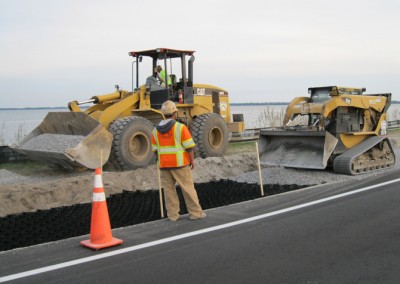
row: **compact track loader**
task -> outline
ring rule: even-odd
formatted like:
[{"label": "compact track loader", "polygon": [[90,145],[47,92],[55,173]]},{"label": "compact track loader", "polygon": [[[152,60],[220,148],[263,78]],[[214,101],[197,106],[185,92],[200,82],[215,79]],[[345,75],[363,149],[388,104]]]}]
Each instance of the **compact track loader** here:
[{"label": "compact track loader", "polygon": [[[39,126],[30,133],[20,142],[12,147],[15,151],[24,154],[33,159],[61,165],[66,168],[71,169],[78,167],[96,168],[101,166],[107,162],[115,168],[125,170],[146,166],[153,162],[153,154],[151,150],[151,132],[155,124],[164,118],[160,110],[162,104],[167,100],[172,100],[176,102],[178,110],[178,119],[189,127],[193,137],[198,147],[197,152],[200,157],[222,156],[227,149],[230,133],[241,132],[245,129],[243,119],[232,122],[231,117],[228,92],[221,88],[210,85],[193,83],[193,73],[194,51],[159,48],[154,50],[133,51],[128,54],[134,58],[132,65],[132,83],[136,72],[136,87],[131,91],[120,90],[116,85],[116,91],[112,93],[93,97],[82,102],[74,101],[67,104],[71,112],[50,112]],[[162,66],[170,84],[162,84],[158,81],[155,70],[158,65]],[[144,73],[146,83],[139,86],[140,76]],[[145,68],[144,59],[148,60],[148,73],[140,69]],[[93,104],[85,109],[80,109],[82,104]],[[172,72],[177,65],[179,74]]]},{"label": "compact track loader", "polygon": [[283,122],[283,127],[272,129],[261,129],[260,134],[259,146],[260,160],[262,164],[267,165],[295,168],[322,169],[332,166],[335,173],[353,175],[385,168],[393,167],[395,163],[395,155],[390,141],[387,136],[387,122],[386,113],[391,103],[391,94],[363,94],[366,88],[350,88],[332,86],[328,87],[308,88],[310,97],[297,97],[288,105]]}]

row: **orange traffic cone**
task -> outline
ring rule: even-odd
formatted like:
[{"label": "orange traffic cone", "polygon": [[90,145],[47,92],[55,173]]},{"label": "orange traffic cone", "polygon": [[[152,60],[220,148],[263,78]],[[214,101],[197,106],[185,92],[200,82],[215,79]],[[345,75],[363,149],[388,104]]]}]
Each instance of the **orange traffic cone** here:
[{"label": "orange traffic cone", "polygon": [[91,222],[90,235],[90,240],[80,241],[81,245],[94,249],[99,249],[116,245],[122,244],[124,242],[122,240],[112,237],[111,227],[109,217],[107,205],[104,190],[101,173],[101,168],[97,168],[95,171],[94,188],[93,193]]}]

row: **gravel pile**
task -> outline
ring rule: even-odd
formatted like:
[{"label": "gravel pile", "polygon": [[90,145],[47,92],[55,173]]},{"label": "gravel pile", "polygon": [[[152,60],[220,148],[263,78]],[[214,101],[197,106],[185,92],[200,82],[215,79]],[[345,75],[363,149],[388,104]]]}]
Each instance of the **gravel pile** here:
[{"label": "gravel pile", "polygon": [[[63,169],[57,168],[49,168],[45,170],[35,170],[35,172],[28,175],[22,174],[22,175],[15,172],[4,169],[0,169],[0,187],[3,185],[7,185],[8,188],[12,189],[15,185],[19,185],[25,184],[31,186],[36,183],[43,183],[55,181],[62,183],[62,180],[75,177],[84,179],[87,175],[93,174],[89,172],[67,172]],[[54,183],[59,186],[60,184]]]},{"label": "gravel pile", "polygon": [[76,135],[52,134],[43,134],[33,138],[25,143],[26,144],[21,145],[21,149],[30,150],[34,150],[48,152],[64,153],[67,148],[73,148],[83,140],[86,136]]},{"label": "gravel pile", "polygon": [[33,179],[30,177],[25,177],[12,172],[4,169],[0,169],[0,184],[6,184],[23,183],[31,181]]},{"label": "gravel pile", "polygon": [[[310,185],[328,183],[350,180],[361,180],[367,177],[380,174],[384,171],[390,171],[390,169],[357,175],[355,176],[336,174],[331,170],[319,170],[297,169],[293,169],[278,167],[267,167],[261,169],[262,179],[263,184],[287,184]],[[239,182],[254,183],[259,183],[259,174],[257,170],[252,172],[249,172],[230,179]],[[395,148],[396,157],[400,160],[400,148]],[[394,169],[400,169],[400,162],[397,160]]]}]

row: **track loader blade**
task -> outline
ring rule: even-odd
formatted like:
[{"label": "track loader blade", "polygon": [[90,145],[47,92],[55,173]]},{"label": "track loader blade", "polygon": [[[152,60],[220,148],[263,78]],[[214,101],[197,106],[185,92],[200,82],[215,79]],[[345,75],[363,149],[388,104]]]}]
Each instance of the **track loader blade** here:
[{"label": "track loader blade", "polygon": [[25,155],[31,159],[60,165],[70,170],[77,167],[85,167],[93,169],[104,165],[108,160],[110,153],[112,141],[112,134],[105,129],[98,121],[81,112],[50,112],[38,127],[37,127],[20,142],[10,147],[16,151]]},{"label": "track loader blade", "polygon": [[297,168],[320,169],[325,169],[329,158],[339,140],[328,132],[316,131],[261,130],[259,144],[260,162],[264,165]]}]

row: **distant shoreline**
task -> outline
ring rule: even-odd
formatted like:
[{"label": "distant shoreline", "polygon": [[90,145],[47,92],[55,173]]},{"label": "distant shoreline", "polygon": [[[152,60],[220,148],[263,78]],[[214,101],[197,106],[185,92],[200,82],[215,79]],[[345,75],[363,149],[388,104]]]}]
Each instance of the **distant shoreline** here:
[{"label": "distant shoreline", "polygon": [[[0,111],[5,110],[43,110],[62,109],[68,109],[68,107],[25,107],[21,108],[0,108]],[[272,105],[287,105],[290,103],[286,102],[272,102],[268,103],[230,103],[230,106],[253,106]]]},{"label": "distant shoreline", "polygon": [[[288,102],[270,102],[258,103],[254,103],[248,102],[250,103],[230,103],[230,106],[253,106],[272,105],[287,105],[290,103]],[[68,109],[68,107],[26,107],[22,108],[0,108],[0,111],[5,110],[39,110],[64,109]],[[395,104],[400,104],[400,101],[393,101],[390,103]]]}]

